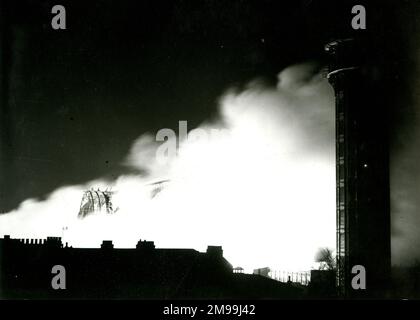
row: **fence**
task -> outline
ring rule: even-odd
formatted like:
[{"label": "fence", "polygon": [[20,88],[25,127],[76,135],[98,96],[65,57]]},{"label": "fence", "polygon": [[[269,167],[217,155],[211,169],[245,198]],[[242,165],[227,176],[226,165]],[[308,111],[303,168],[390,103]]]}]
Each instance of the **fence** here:
[{"label": "fence", "polygon": [[271,270],[268,274],[268,276],[272,279],[282,282],[287,282],[298,283],[307,286],[311,280],[311,275],[310,271],[303,271],[297,272],[278,270]]}]

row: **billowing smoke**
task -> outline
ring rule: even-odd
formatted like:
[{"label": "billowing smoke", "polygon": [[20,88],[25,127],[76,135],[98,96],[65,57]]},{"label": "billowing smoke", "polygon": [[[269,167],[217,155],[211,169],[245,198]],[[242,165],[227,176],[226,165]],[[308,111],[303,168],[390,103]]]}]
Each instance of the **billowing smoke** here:
[{"label": "billowing smoke", "polygon": [[[392,212],[392,225],[393,229],[392,242],[392,256],[394,264],[410,265],[420,260],[420,198],[419,194],[420,186],[420,172],[419,168],[420,158],[420,150],[419,146],[420,136],[420,80],[418,76],[420,73],[420,45],[417,35],[420,30],[420,21],[413,20],[406,23],[406,30],[407,42],[409,46],[407,61],[410,71],[405,77],[411,81],[407,81],[409,95],[403,98],[405,105],[401,105],[397,106],[399,111],[404,113],[402,117],[404,119],[403,123],[394,134],[395,146],[394,155],[391,159],[391,190]],[[413,13],[418,11],[418,6],[412,8]]]},{"label": "billowing smoke", "polygon": [[[287,68],[279,74],[277,85],[271,87],[257,81],[251,83],[243,90],[230,89],[220,97],[219,120],[205,122],[198,128],[189,131],[188,137],[170,136],[163,142],[156,141],[156,133],[143,135],[134,142],[124,164],[147,174],[123,175],[111,183],[100,179],[82,185],[63,187],[56,190],[44,201],[26,200],[15,210],[0,217],[0,234],[10,234],[14,237],[29,238],[63,234],[64,238],[70,245],[84,247],[99,246],[101,240],[112,239],[115,245],[133,247],[140,238],[154,241],[158,247],[186,247],[204,251],[207,245],[223,245],[225,257],[234,265],[243,266],[247,271],[257,267],[268,266],[275,269],[306,270],[314,264],[313,257],[318,247],[335,247],[335,201],[334,102],[332,89],[314,64],[303,64]],[[112,201],[120,209],[114,214],[97,213],[80,220],[77,216],[83,191],[92,187],[105,189],[112,187],[114,194]],[[155,197],[150,197],[150,182],[170,180]],[[180,144],[175,153],[168,152],[165,161],[156,158],[163,145],[170,146]]]},{"label": "billowing smoke", "polygon": [[417,144],[420,138],[420,129],[412,127],[409,131],[412,135],[407,141],[408,142],[404,149],[394,160],[395,164],[391,168],[391,175],[392,227],[393,231],[392,240],[392,256],[394,264],[410,265],[420,260],[420,216],[419,212],[420,204],[419,190],[420,182],[420,173],[418,170],[418,164],[420,160],[420,153]]}]

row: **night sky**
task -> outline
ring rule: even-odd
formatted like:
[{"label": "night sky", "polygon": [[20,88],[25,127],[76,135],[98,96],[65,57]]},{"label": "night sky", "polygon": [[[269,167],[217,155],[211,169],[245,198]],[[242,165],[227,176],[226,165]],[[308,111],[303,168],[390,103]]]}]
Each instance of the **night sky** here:
[{"label": "night sky", "polygon": [[[380,58],[387,73],[383,81],[391,108],[391,144],[394,156],[404,149],[415,121],[417,96],[413,84],[416,45],[413,41],[418,25],[415,19],[420,8],[412,1],[299,1],[214,1],[113,1],[109,0],[90,2],[60,1],[67,11],[67,30],[52,30],[51,25],[51,8],[57,1],[1,0],[1,70],[0,212],[5,213],[17,208],[21,202],[30,198],[43,199],[60,186],[79,184],[102,176],[110,180],[133,168],[124,167],[122,163],[135,139],[145,132],[155,132],[162,128],[177,128],[179,120],[187,120],[190,129],[216,116],[219,96],[229,87],[241,88],[253,78],[273,84],[279,71],[292,64],[308,61],[325,62],[323,48],[325,43],[336,36],[351,35],[351,7],[355,4],[366,4],[368,31],[360,31],[377,45],[370,59]],[[417,186],[409,184],[410,191]]]},{"label": "night sky", "polygon": [[99,176],[108,175],[110,179],[123,170],[120,163],[134,139],[144,132],[154,132],[163,127],[176,128],[179,120],[187,120],[191,128],[214,115],[217,97],[229,86],[240,86],[254,77],[265,77],[266,82],[272,80],[281,69],[293,63],[321,57],[324,43],[336,28],[327,18],[334,20],[339,11],[307,1],[191,1],[105,1],[89,3],[62,2],[67,11],[67,30],[53,30],[50,25],[52,1],[20,1],[2,1],[3,35],[3,80],[2,149],[1,212],[8,212],[25,199],[43,197],[59,186],[80,183]]}]

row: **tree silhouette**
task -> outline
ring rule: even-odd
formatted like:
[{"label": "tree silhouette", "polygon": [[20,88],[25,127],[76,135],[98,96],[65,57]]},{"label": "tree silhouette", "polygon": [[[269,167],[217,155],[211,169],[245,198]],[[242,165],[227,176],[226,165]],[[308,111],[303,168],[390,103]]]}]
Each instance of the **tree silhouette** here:
[{"label": "tree silhouette", "polygon": [[319,263],[320,263],[319,269],[322,270],[335,270],[336,268],[336,260],[333,254],[333,250],[329,248],[325,247],[326,248],[319,248],[315,256],[315,261]]}]

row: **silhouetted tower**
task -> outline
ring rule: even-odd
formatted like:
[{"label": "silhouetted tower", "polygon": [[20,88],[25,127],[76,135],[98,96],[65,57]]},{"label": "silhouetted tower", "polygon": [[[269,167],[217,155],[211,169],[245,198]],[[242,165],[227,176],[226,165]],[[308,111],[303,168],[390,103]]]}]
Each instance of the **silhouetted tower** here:
[{"label": "silhouetted tower", "polygon": [[[380,70],[371,59],[367,45],[352,39],[343,39],[328,43],[324,49],[330,54],[328,78],[335,90],[336,104],[336,166],[337,224],[337,282],[340,294],[346,296],[372,297],[382,295],[389,281],[390,263],[390,231],[388,133],[386,103],[381,99]],[[350,272],[355,265],[363,265],[366,270],[366,290],[354,290],[350,283],[354,275]]]}]

